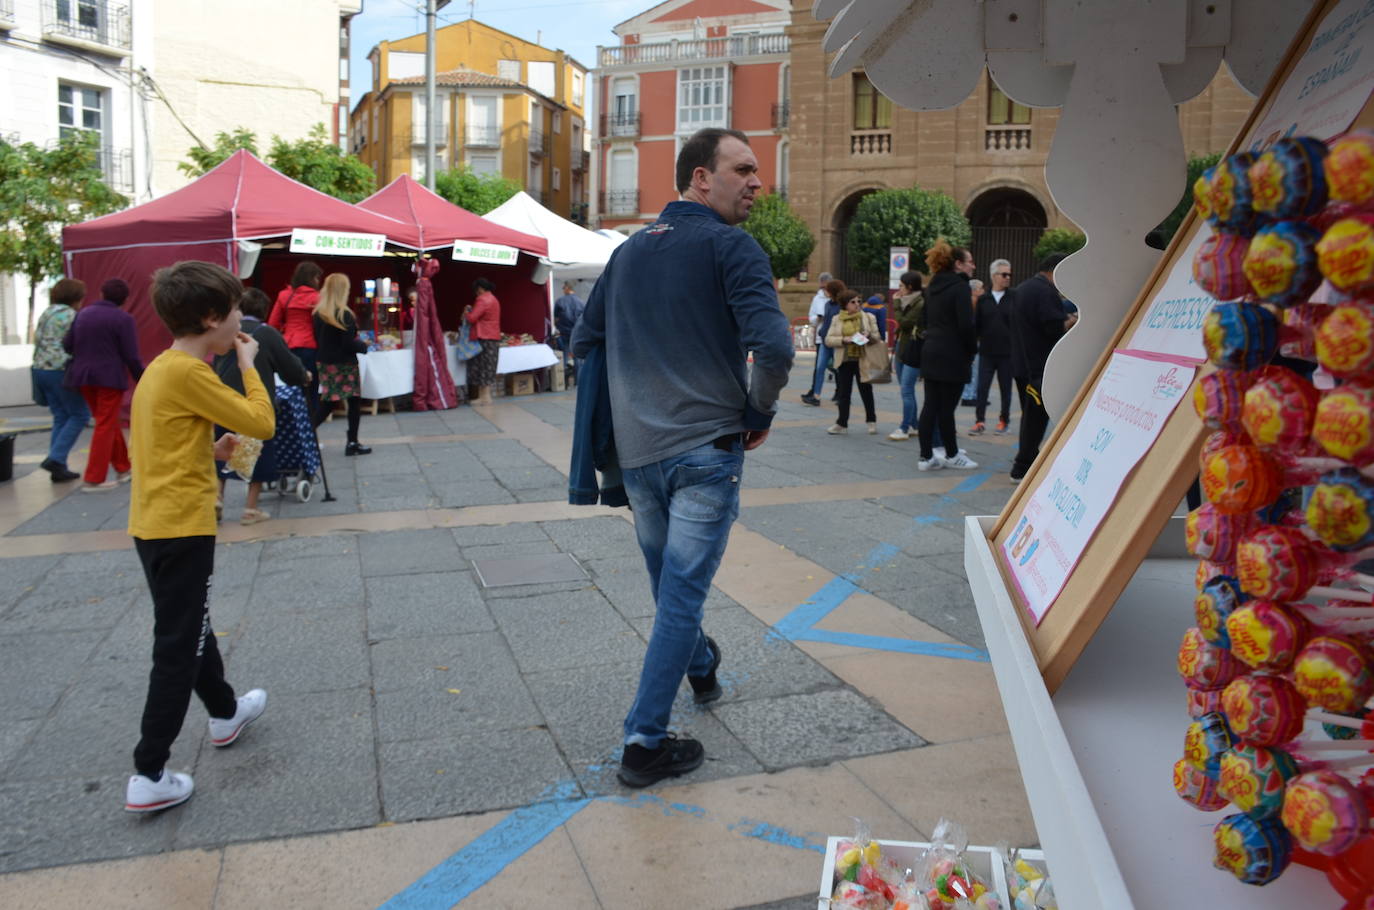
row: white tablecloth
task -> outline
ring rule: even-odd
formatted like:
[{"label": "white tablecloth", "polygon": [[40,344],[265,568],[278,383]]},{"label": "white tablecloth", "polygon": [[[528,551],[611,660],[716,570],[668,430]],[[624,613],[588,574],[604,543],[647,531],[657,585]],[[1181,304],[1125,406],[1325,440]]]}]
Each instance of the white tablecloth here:
[{"label": "white tablecloth", "polygon": [[[413,393],[414,387],[414,349],[406,349],[373,352],[359,355],[361,398],[377,399]],[[466,385],[466,365],[457,359],[455,346],[446,345],[448,368],[455,385]]]},{"label": "white tablecloth", "polygon": [[559,358],[547,344],[527,344],[499,348],[497,374],[515,373],[540,369],[559,363]]}]

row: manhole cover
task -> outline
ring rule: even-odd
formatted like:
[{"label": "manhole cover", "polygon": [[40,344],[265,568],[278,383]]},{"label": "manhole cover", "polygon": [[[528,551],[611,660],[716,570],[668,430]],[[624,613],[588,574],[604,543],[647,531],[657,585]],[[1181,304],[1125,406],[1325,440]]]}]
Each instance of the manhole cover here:
[{"label": "manhole cover", "polygon": [[473,565],[481,584],[487,588],[515,585],[534,584],[587,580],[588,576],[581,566],[569,553],[552,554],[498,559],[474,560]]}]

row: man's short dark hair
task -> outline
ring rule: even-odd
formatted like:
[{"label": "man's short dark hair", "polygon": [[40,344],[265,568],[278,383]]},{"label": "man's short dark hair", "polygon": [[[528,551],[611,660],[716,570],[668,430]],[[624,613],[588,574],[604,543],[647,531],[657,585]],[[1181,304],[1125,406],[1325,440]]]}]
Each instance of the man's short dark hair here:
[{"label": "man's short dark hair", "polygon": [[732,137],[748,145],[748,137],[739,130],[720,128],[705,128],[694,133],[683,145],[679,153],[676,164],[676,186],[679,193],[684,192],[690,187],[694,171],[701,167],[712,173],[716,170],[719,144],[723,138]]},{"label": "man's short dark hair", "polygon": [[1052,273],[1062,261],[1068,258],[1068,254],[1060,252],[1056,252],[1048,255],[1040,262],[1037,268],[1037,272],[1048,273]]},{"label": "man's short dark hair", "polygon": [[155,311],[174,337],[197,336],[205,331],[204,319],[211,317],[227,319],[243,293],[241,281],[223,267],[202,261],[183,261],[155,272],[153,280],[152,297]]},{"label": "man's short dark hair", "polygon": [[245,290],[240,300],[240,309],[244,315],[264,321],[267,317],[271,306],[271,301],[265,293],[257,288],[250,288]]},{"label": "man's short dark hair", "polygon": [[479,277],[472,282],[472,289],[475,294],[481,291],[494,292],[496,286],[488,279],[483,277]]}]

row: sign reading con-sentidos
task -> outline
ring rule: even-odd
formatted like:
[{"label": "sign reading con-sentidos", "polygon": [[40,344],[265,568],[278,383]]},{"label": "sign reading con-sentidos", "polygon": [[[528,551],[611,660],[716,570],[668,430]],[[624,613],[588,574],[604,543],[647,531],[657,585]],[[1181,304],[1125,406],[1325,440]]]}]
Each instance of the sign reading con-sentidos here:
[{"label": "sign reading con-sentidos", "polygon": [[289,249],[293,253],[316,255],[369,256],[376,257],[383,255],[386,241],[386,235],[347,232],[304,228],[295,228],[291,233]]}]

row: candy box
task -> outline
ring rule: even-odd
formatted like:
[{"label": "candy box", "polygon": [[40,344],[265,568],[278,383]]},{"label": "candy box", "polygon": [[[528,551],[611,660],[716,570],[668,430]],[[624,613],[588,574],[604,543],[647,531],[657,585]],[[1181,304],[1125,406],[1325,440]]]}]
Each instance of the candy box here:
[{"label": "candy box", "polygon": [[[984,881],[998,897],[1004,909],[1013,907],[1007,891],[1003,859],[999,851],[992,847],[969,845],[963,853],[963,858],[972,872]],[[883,856],[894,860],[901,869],[917,869],[929,848],[930,843],[877,840]],[[830,899],[835,887],[835,870],[840,842],[853,842],[853,836],[833,836],[828,838],[826,854],[818,896],[818,910],[830,910]],[[1045,868],[1043,853],[1037,850],[1021,849],[1018,856],[1041,868]]]}]

